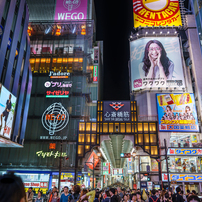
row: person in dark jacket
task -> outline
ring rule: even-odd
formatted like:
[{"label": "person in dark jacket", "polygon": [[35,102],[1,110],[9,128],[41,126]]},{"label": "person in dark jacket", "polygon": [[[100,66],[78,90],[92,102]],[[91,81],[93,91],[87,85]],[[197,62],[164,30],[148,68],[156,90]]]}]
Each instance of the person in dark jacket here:
[{"label": "person in dark jacket", "polygon": [[71,202],[71,199],[73,202],[73,200],[77,201],[76,200],[78,201],[80,196],[80,193],[81,189],[79,185],[74,185],[73,190],[74,194],[70,195],[68,198],[68,202]]},{"label": "person in dark jacket", "polygon": [[105,191],[106,197],[103,202],[110,202],[111,200],[110,199],[111,197],[109,191],[106,191],[106,193]]},{"label": "person in dark jacket", "polygon": [[152,195],[149,199],[149,202],[160,202],[160,200],[156,195],[156,190],[154,189],[151,191]]},{"label": "person in dark jacket", "polygon": [[118,202],[118,199],[116,195],[115,194],[115,189],[114,188],[110,188],[109,192],[111,197],[111,202]]},{"label": "person in dark jacket", "polygon": [[172,201],[175,202],[184,202],[183,197],[180,195],[181,191],[180,187],[177,187],[176,190],[177,194],[176,192],[172,197]]}]

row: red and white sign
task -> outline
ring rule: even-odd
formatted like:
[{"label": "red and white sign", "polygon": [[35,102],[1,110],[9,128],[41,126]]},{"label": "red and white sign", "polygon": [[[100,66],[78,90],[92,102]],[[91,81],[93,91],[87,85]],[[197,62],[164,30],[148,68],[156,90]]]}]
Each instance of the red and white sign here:
[{"label": "red and white sign", "polygon": [[47,188],[48,186],[48,182],[24,182],[24,186],[27,187],[40,188]]},{"label": "red and white sign", "polygon": [[99,161],[99,160],[98,156],[94,153],[96,152],[92,152],[88,160],[86,161],[89,162],[85,164],[91,169],[93,169],[93,160],[94,162],[94,169]]}]

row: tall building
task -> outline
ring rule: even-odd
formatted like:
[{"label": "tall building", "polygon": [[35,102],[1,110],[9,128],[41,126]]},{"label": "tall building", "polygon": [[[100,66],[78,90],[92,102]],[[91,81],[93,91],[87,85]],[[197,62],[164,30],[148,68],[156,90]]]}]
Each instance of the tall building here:
[{"label": "tall building", "polygon": [[[27,5],[25,0],[2,0],[0,4],[0,73],[0,86],[1,91],[0,98],[1,99],[0,104],[1,123],[0,124],[0,147],[23,147],[26,125],[27,121],[30,98],[32,83],[32,77],[31,68],[29,63],[30,53],[30,41],[27,32],[28,23],[29,19],[29,14]],[[2,148],[1,155],[4,153]]]},{"label": "tall building", "polygon": [[[35,189],[40,188],[45,192],[54,186],[60,185],[61,189],[64,185],[70,186],[74,184],[76,153],[76,148],[78,128],[78,123],[82,121],[92,121],[96,119],[96,105],[98,94],[98,68],[101,63],[99,59],[100,47],[100,42],[96,42],[94,38],[95,28],[93,0],[68,1],[58,0],[56,1],[27,1],[30,13],[29,25],[27,31],[30,38],[30,63],[33,76],[31,97],[24,146],[23,150],[12,150],[14,149],[1,150],[1,153],[7,154],[1,161],[2,165],[1,170],[14,170],[22,177],[25,184],[26,189],[33,184]],[[79,185],[81,182],[81,170],[76,180]],[[14,152],[16,156],[11,156],[10,153]],[[58,174],[61,170],[61,175]]]}]

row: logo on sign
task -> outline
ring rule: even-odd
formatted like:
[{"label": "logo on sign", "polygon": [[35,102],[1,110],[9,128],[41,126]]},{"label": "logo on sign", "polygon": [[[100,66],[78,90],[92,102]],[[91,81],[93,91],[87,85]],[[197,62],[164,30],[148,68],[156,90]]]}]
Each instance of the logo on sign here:
[{"label": "logo on sign", "polygon": [[71,11],[78,8],[80,6],[81,2],[81,0],[64,0],[63,2],[63,6],[67,9],[69,10],[67,11]]},{"label": "logo on sign", "polygon": [[54,135],[55,132],[58,132],[64,129],[67,125],[69,121],[69,115],[67,111],[62,105],[61,103],[55,103],[51,105],[44,111],[44,112],[42,116],[42,125],[43,125],[45,129],[49,131],[49,135]]},{"label": "logo on sign", "polygon": [[122,102],[112,102],[112,104],[109,104],[111,107],[117,111],[123,107],[125,105],[120,103]]}]

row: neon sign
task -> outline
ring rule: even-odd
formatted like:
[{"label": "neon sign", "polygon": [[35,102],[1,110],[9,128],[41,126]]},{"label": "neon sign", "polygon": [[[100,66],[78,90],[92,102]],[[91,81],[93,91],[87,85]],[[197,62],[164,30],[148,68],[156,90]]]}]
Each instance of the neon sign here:
[{"label": "neon sign", "polygon": [[43,158],[48,157],[52,157],[53,156],[55,158],[62,156],[60,157],[66,157],[67,156],[66,152],[62,152],[62,153],[58,151],[54,152],[55,151],[45,152],[41,151],[37,151],[36,154],[38,157],[42,156]]},{"label": "neon sign", "polygon": [[49,135],[54,135],[55,132],[58,132],[64,129],[67,125],[69,121],[69,114],[65,108],[63,107],[61,103],[55,103],[51,105],[44,111],[44,112],[42,116],[42,124],[45,129],[49,131]]},{"label": "neon sign", "polygon": [[51,72],[49,74],[50,78],[55,78],[53,79],[58,78],[69,78],[70,74],[71,73],[65,72],[57,72],[57,73],[53,71],[49,71]]},{"label": "neon sign", "polygon": [[93,82],[97,82],[98,80],[98,66],[94,66],[93,71]]},{"label": "neon sign", "polygon": [[50,88],[71,88],[72,86],[72,82],[70,81],[54,82],[55,81],[46,81],[44,85],[46,88],[52,87]]},{"label": "neon sign", "polygon": [[[172,174],[168,175],[170,176],[170,181],[185,182],[202,182],[202,174]],[[168,179],[167,174],[162,174],[162,181],[168,181]]]},{"label": "neon sign", "polygon": [[59,91],[46,91],[46,98],[69,98],[69,91],[63,91],[57,90]]},{"label": "neon sign", "polygon": [[172,149],[168,149],[168,155],[202,155],[202,149],[174,149],[170,148]]}]

